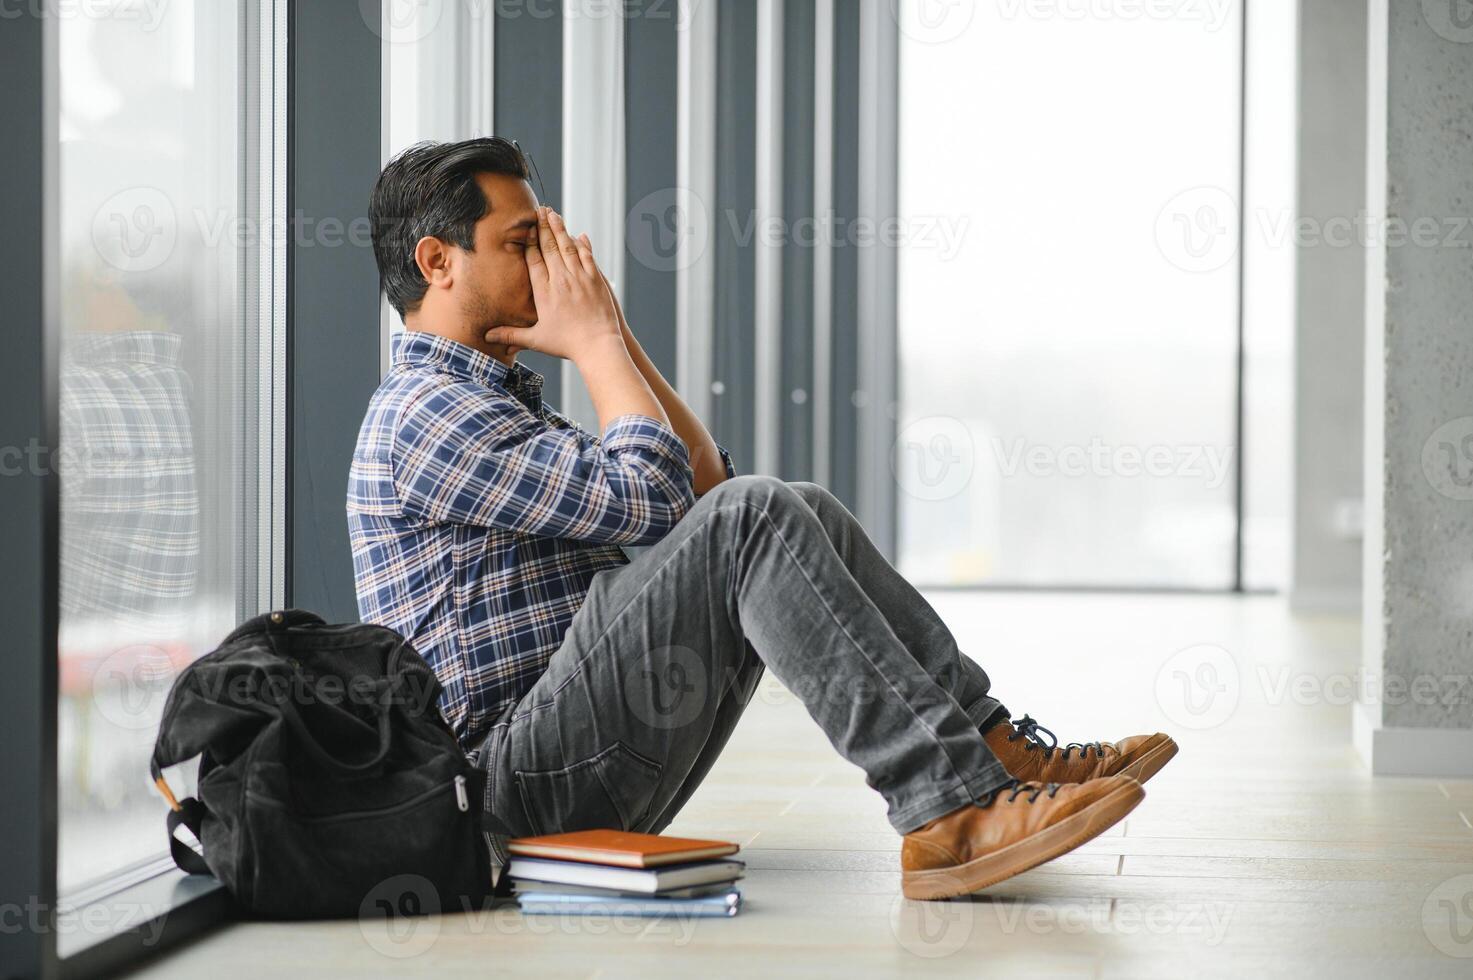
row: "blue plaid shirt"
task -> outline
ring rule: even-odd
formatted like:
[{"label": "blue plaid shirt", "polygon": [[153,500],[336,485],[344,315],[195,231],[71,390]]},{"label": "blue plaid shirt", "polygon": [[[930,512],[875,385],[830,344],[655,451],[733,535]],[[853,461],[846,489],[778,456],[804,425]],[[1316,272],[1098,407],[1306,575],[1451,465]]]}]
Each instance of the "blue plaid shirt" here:
[{"label": "blue plaid shirt", "polygon": [[595,575],[628,562],[620,546],[655,543],[693,506],[692,473],[685,444],[668,426],[644,415],[624,415],[610,422],[600,441],[541,402],[541,376],[517,363],[510,367],[465,345],[426,332],[406,331],[392,337],[392,367],[369,403],[353,459],[346,498],[359,610],[363,621],[387,626],[406,636],[434,668],[445,689],[441,706],[464,747],[471,747],[500,715],[532,687],[558,648]]}]

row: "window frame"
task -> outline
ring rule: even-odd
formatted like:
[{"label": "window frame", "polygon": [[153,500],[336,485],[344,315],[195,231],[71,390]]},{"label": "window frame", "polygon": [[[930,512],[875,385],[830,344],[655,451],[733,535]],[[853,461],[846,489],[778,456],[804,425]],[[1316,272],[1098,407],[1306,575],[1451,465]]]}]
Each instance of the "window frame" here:
[{"label": "window frame", "polygon": [[[57,642],[59,580],[58,481],[55,473],[44,465],[0,480],[0,544],[8,567],[36,570],[36,574],[17,576],[0,593],[0,614],[8,625],[13,649],[35,652],[8,665],[8,683],[0,686],[0,745],[33,747],[32,752],[0,751],[0,785],[6,786],[9,800],[0,810],[0,830],[8,841],[23,842],[0,867],[0,897],[7,924],[22,916],[22,929],[0,929],[0,961],[22,975],[54,976],[56,971],[56,937],[54,927],[56,854]],[[56,262],[48,259],[54,249],[57,206],[52,192],[57,171],[57,35],[44,18],[18,17],[0,35],[0,93],[0,125],[7,134],[0,151],[7,179],[0,183],[0,202],[9,218],[9,234],[0,240],[0,276],[17,328],[7,344],[12,375],[0,391],[0,441],[9,447],[55,446],[58,427],[56,339]]]}]

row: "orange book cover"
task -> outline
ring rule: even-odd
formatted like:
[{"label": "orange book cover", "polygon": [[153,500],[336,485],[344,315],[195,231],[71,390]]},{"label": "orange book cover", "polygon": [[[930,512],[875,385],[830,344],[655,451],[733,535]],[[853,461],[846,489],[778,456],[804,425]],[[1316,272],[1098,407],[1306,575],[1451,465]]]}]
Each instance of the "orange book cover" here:
[{"label": "orange book cover", "polygon": [[576,861],[633,868],[646,868],[720,858],[736,853],[740,848],[733,843],[608,830],[587,830],[570,833],[511,839],[507,846],[510,853],[517,856]]}]

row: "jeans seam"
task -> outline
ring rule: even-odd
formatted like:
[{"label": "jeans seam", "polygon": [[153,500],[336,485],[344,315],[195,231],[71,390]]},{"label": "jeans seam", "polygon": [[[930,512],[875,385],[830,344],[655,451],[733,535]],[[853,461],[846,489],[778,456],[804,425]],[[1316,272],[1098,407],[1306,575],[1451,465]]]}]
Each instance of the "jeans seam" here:
[{"label": "jeans seam", "polygon": [[[486,757],[479,761],[486,775],[485,799],[481,802],[485,809],[495,815],[492,805],[497,801],[496,788],[498,784],[497,775],[497,757],[509,723],[499,723],[493,725],[482,747]],[[509,859],[501,833],[488,832],[485,836],[490,849],[493,872],[493,882],[496,878],[495,870],[504,868]]]}]

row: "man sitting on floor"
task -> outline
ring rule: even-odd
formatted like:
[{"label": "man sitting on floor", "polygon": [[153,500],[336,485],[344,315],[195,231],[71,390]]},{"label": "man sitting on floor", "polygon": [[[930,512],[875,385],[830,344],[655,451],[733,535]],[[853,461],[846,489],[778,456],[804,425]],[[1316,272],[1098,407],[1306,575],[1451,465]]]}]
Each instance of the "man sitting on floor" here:
[{"label": "man sitting on floor", "polygon": [[[731,460],[641,349],[596,263],[587,235],[573,237],[558,214],[538,204],[521,150],[500,137],[413,146],[388,163],[374,187],[369,219],[382,287],[407,328],[393,338],[392,366],[369,405],[352,464],[347,503],[361,618],[398,630],[430,661],[444,685],[443,708],[458,737],[488,773],[486,808],[516,835],[603,828],[658,832],[667,826],[711,769],[766,668],[797,695],[834,746],[886,800],[902,844],[903,890],[909,898],[941,898],[973,892],[1071,850],[1123,818],[1145,795],[1141,785],[1177,752],[1164,734],[1058,747],[1031,718],[1010,722],[983,669],[962,653],[937,613],[881,556],[852,515],[822,487],[736,474]],[[524,348],[567,359],[578,368],[598,415],[602,438],[586,433],[540,400],[541,377],[515,361]],[[621,545],[651,546],[631,562]]]}]

